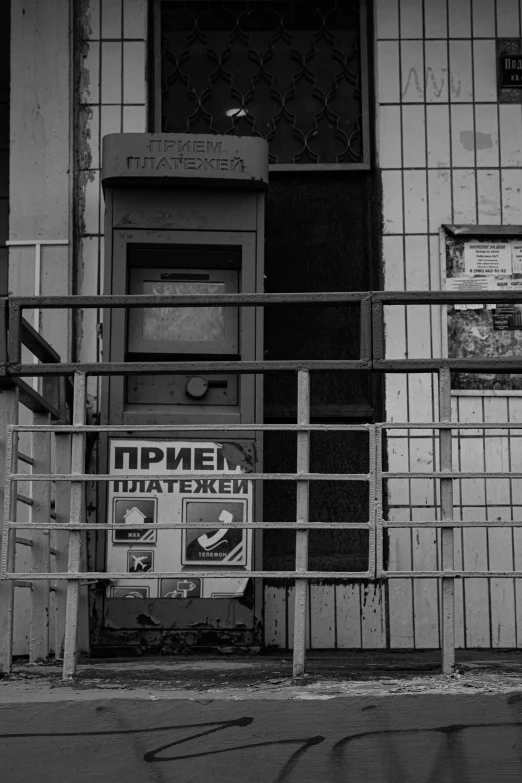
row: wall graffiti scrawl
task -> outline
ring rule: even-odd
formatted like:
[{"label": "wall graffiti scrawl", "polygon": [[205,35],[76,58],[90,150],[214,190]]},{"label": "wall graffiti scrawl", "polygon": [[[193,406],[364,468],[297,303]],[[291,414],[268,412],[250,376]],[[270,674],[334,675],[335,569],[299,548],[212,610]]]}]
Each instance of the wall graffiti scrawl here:
[{"label": "wall graffiti scrawl", "polygon": [[[109,598],[194,598],[239,597],[244,593],[248,580],[247,572],[251,569],[252,545],[252,531],[237,528],[237,523],[252,522],[253,482],[245,477],[244,459],[231,461],[230,450],[215,442],[111,439],[109,450],[110,472],[128,476],[150,474],[150,479],[126,479],[111,481],[108,502],[109,523],[132,524],[128,529],[114,530],[107,544],[107,572],[129,573],[129,580],[113,579],[108,589]],[[215,566],[238,571],[237,578],[218,579],[192,577],[187,579],[143,577],[148,572],[210,571]],[[165,529],[156,527],[158,523],[179,523],[183,521],[191,524],[190,529]],[[207,471],[224,476],[195,479],[184,478],[186,474]],[[234,444],[234,452],[243,453],[240,445]],[[140,581],[131,579],[132,574],[140,574]]]}]

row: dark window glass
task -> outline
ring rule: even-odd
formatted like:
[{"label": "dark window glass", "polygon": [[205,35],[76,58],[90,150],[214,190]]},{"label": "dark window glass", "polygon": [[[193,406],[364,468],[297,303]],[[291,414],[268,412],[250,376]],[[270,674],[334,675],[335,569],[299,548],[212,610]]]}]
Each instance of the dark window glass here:
[{"label": "dark window glass", "polygon": [[161,91],[162,131],[167,132],[211,133],[260,136],[270,140],[270,163],[303,164],[351,164],[363,161],[363,138],[359,0],[300,0],[296,2],[163,2],[161,10]]}]

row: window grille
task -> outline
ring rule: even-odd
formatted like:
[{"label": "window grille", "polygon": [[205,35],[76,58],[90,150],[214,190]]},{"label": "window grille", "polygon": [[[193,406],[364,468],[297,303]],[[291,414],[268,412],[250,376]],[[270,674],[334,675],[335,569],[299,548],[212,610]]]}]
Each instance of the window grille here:
[{"label": "window grille", "polygon": [[266,138],[270,143],[270,163],[275,167],[367,168],[369,164],[365,6],[358,0],[316,0],[239,2],[186,0],[163,0],[157,9],[160,44],[156,53],[156,131],[250,135]]}]

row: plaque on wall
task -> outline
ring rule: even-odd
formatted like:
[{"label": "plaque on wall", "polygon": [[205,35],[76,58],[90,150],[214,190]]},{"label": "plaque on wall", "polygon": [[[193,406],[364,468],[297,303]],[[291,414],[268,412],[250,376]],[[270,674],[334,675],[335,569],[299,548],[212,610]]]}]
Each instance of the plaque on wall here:
[{"label": "plaque on wall", "polygon": [[522,52],[502,55],[500,59],[500,84],[501,88],[509,88],[522,89]]},{"label": "plaque on wall", "polygon": [[[443,227],[442,237],[444,244],[443,250],[446,262],[443,289],[450,291],[497,291],[522,290],[522,226],[448,226]],[[446,306],[447,320],[447,354],[449,358],[478,358],[519,356],[522,352],[522,310],[518,304],[474,303],[457,304]],[[522,389],[522,375],[503,373],[452,372],[452,389],[503,390]]]}]

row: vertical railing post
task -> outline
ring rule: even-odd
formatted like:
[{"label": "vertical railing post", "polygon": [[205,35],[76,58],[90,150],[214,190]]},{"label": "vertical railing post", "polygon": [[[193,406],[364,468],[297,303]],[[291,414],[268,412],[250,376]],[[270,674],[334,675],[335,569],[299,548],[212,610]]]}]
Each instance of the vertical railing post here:
[{"label": "vertical railing post", "polygon": [[[67,584],[63,672],[63,679],[70,679],[76,675],[77,659],[79,612],[79,603],[80,583],[78,579],[69,579]],[[86,401],[86,377],[84,373],[76,372],[74,378],[74,388],[73,425],[80,426],[85,423]],[[84,472],[85,450],[85,432],[72,432],[71,474],[80,474]],[[84,486],[83,482],[71,481],[70,498],[70,524],[80,523],[83,518],[83,504]],[[75,574],[80,571],[81,555],[81,532],[70,530],[69,538],[68,571]]]},{"label": "vertical railing post", "polygon": [[[4,506],[2,540],[2,569],[9,573],[15,573],[15,538],[17,532],[13,529],[9,529],[8,524],[16,521],[17,503],[17,481],[11,481],[8,477],[12,472],[17,470],[18,456],[17,444],[19,435],[10,430],[4,430],[5,441],[1,444],[5,471],[2,475],[6,478],[3,487],[3,496]],[[14,618],[14,583],[11,579],[0,582],[0,670],[5,674],[10,674],[12,666]],[[18,392],[15,396],[16,407],[12,414],[17,417],[18,413]]]},{"label": "vertical railing post", "polygon": [[[306,645],[306,627],[308,582],[306,578],[296,578],[295,583],[294,647],[293,656],[293,677],[303,676],[305,669]],[[309,524],[309,480],[298,480],[297,484],[296,533],[296,571],[308,571],[308,529],[301,526]],[[310,383],[308,371],[302,370],[298,372],[297,417],[297,423],[301,425],[310,424]],[[309,473],[310,436],[310,431],[302,431],[297,433],[297,473]]]},{"label": "vertical railing post", "polygon": [[[30,663],[47,660],[49,653],[50,595],[50,582],[42,580],[34,580],[30,596],[31,615],[30,626]],[[33,474],[51,474],[51,437],[49,431],[36,431],[31,433],[32,446]],[[51,506],[50,481],[32,481],[31,486],[32,499],[31,522],[46,524],[50,522]],[[37,573],[49,573],[51,569],[50,554],[50,530],[32,530],[31,571]],[[50,418],[47,413],[33,413],[33,423],[37,426],[50,424]]]},{"label": "vertical railing post", "polygon": [[[442,673],[449,674],[453,672],[455,661],[455,615],[454,592],[454,577],[442,577]],[[450,370],[442,367],[439,372],[439,419],[442,423],[451,421],[451,383]],[[440,480],[441,521],[446,522],[453,522],[453,479],[449,476]],[[454,571],[454,527],[442,527],[441,535],[442,571]],[[441,472],[451,474],[452,470],[452,429],[444,429],[439,431],[440,467]]]},{"label": "vertical railing post", "polygon": [[[67,585],[63,580],[56,582],[55,654],[57,658],[62,657],[64,642]],[[54,438],[55,448],[55,467],[56,473],[71,473],[71,435],[67,433],[57,433]],[[70,483],[63,482],[56,482],[55,496],[56,523],[68,523],[70,512]],[[55,540],[55,546],[57,553],[55,563],[56,571],[65,572],[68,567],[68,530],[56,531]]]}]

